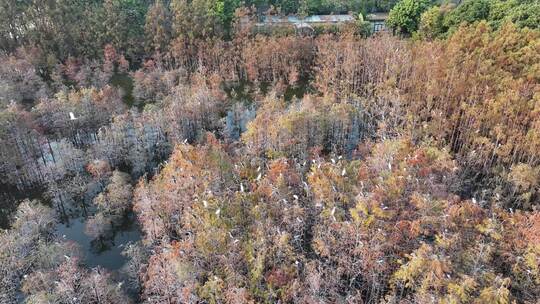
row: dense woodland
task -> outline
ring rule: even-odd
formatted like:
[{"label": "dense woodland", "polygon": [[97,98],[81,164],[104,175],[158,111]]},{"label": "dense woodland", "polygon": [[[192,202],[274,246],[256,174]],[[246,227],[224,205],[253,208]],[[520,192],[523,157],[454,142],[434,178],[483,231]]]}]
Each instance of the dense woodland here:
[{"label": "dense woodland", "polygon": [[[90,0],[22,1],[0,0],[0,194],[0,303],[536,303],[540,300],[540,5],[537,0],[465,0],[460,2],[327,0],[240,1],[232,0]],[[87,266],[81,247],[58,233],[57,225],[77,209],[85,212],[84,233],[100,243],[110,239],[126,219],[138,222],[143,238],[122,248],[128,261],[119,271]],[[289,29],[255,30],[255,24],[264,14],[320,14],[354,12],[357,21],[318,30],[315,35],[298,35]],[[387,32],[371,34],[362,16],[367,13],[390,10]]]}]

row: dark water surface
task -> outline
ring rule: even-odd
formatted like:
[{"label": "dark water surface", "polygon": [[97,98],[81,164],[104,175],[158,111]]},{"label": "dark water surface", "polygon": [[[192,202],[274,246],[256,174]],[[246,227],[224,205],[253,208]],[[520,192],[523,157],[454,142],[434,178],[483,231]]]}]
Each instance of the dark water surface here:
[{"label": "dark water surface", "polygon": [[122,225],[115,227],[111,237],[98,239],[94,239],[85,233],[86,217],[80,217],[68,220],[58,225],[57,230],[58,236],[64,239],[76,242],[84,255],[83,259],[86,265],[91,268],[99,266],[111,270],[116,270],[121,268],[128,259],[121,254],[126,244],[140,240],[141,236],[140,230],[136,222],[134,215],[130,213],[125,219]]},{"label": "dark water surface", "polygon": [[92,205],[91,201],[99,192],[94,186],[90,189],[79,202],[68,202],[63,207],[57,206],[50,206],[50,203],[44,198],[43,189],[37,189],[21,191],[11,187],[4,187],[0,184],[0,228],[8,229],[12,221],[12,216],[18,205],[24,199],[36,199],[45,204],[56,209],[59,220],[56,228],[57,236],[61,239],[76,242],[78,245],[82,254],[81,260],[90,268],[99,266],[113,271],[121,268],[128,259],[121,254],[126,244],[137,241],[141,239],[141,232],[136,220],[135,216],[131,213],[126,216],[123,221],[114,227],[112,233],[105,238],[95,239],[85,233],[85,227],[87,220],[95,211]]},{"label": "dark water surface", "polygon": [[40,199],[44,190],[40,188],[29,189],[22,191],[13,186],[2,184],[0,184],[0,229],[8,229],[11,224],[11,218],[18,206],[17,202],[26,199]]}]

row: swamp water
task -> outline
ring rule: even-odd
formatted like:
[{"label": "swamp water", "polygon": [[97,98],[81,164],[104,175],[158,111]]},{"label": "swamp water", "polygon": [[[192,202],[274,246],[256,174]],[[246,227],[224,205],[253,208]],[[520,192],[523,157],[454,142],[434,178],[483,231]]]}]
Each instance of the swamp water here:
[{"label": "swamp water", "polygon": [[101,191],[97,185],[91,185],[82,198],[78,202],[73,200],[67,202],[62,206],[53,206],[46,200],[42,189],[34,189],[21,191],[4,185],[0,185],[0,228],[7,229],[12,221],[12,215],[21,200],[26,199],[35,199],[55,209],[58,220],[56,227],[56,234],[58,238],[67,241],[75,242],[78,246],[81,253],[81,261],[90,268],[101,267],[113,271],[121,269],[129,259],[121,254],[128,243],[133,243],[141,239],[141,232],[133,213],[127,214],[120,222],[113,226],[112,231],[102,238],[94,238],[85,233],[87,220],[96,212],[91,200]]}]

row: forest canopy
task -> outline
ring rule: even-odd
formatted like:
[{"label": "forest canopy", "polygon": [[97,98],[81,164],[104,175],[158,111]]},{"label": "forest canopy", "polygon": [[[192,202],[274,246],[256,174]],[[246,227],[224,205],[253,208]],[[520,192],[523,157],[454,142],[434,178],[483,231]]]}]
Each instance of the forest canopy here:
[{"label": "forest canopy", "polygon": [[[475,303],[539,303],[540,291],[540,5],[535,0],[395,1],[358,1],[114,0],[20,1],[0,0],[0,275],[0,303]],[[354,21],[316,26],[308,35],[293,26],[260,26],[267,16],[351,13]],[[362,16],[389,11],[386,30],[375,32],[373,24]]]}]

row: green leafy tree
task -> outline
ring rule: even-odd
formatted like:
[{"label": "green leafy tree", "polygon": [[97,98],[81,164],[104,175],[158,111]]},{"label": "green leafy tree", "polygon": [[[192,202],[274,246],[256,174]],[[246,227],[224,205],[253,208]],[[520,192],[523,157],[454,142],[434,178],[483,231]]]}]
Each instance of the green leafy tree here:
[{"label": "green leafy tree", "polygon": [[101,12],[99,3],[94,1],[76,1],[70,0],[48,1],[22,1],[0,0],[0,49],[11,51],[23,45],[38,46],[45,50],[45,55],[52,55],[59,59],[65,59],[69,56],[90,55],[96,55],[92,51],[100,48],[99,41],[94,34],[102,28],[96,26],[100,22],[92,23]]},{"label": "green leafy tree", "polygon": [[225,32],[224,21],[227,19],[225,15],[225,1],[201,0],[188,1],[186,0],[173,0],[171,3],[171,8],[173,15],[173,28],[175,36],[186,39],[197,39],[215,37],[222,37]]},{"label": "green leafy tree", "polygon": [[372,32],[372,26],[370,22],[365,20],[362,13],[359,13],[356,22],[355,26],[356,24],[357,33],[362,36],[365,37],[369,36]]},{"label": "green leafy tree", "polygon": [[419,29],[419,33],[421,37],[428,39],[433,39],[439,36],[445,31],[443,25],[443,21],[444,15],[441,7],[435,6],[422,13],[420,21]]},{"label": "green leafy tree", "polygon": [[132,60],[137,59],[142,55],[144,36],[145,17],[147,9],[145,2],[141,0],[106,0],[104,3],[104,20],[105,30],[104,34],[105,42],[113,44],[114,47],[124,53]]},{"label": "green leafy tree", "polygon": [[429,0],[403,0],[398,2],[394,8],[390,11],[389,18],[387,22],[390,27],[396,31],[402,34],[411,34],[417,30],[420,22],[421,14],[429,8],[430,2]]},{"label": "green leafy tree", "polygon": [[0,48],[5,51],[12,51],[24,41],[26,37],[25,38],[24,32],[26,28],[24,24],[23,15],[25,8],[25,3],[21,1],[0,0]]},{"label": "green leafy tree", "polygon": [[445,36],[456,31],[459,26],[463,24],[473,24],[481,21],[485,21],[494,29],[499,29],[506,23],[510,22],[521,28],[527,27],[531,29],[536,29],[540,28],[540,3],[537,1],[525,0],[468,0],[456,6],[455,4],[448,4],[428,10],[421,16],[419,33],[422,38],[432,39],[438,36]]},{"label": "green leafy tree", "polygon": [[221,12],[221,17],[220,17],[225,27],[225,28],[227,35],[231,35],[232,25],[233,24],[235,17],[235,13],[237,9],[241,7],[241,1],[239,0],[223,0],[223,9]]},{"label": "green leafy tree", "polygon": [[511,21],[519,27],[527,27],[533,29],[540,29],[540,2],[528,0],[518,0],[500,1],[492,2],[489,17],[490,23],[496,27],[500,27],[505,21]]},{"label": "green leafy tree", "polygon": [[491,0],[467,0],[462,4],[458,6],[453,10],[446,15],[444,21],[445,26],[451,29],[455,29],[461,24],[465,22],[470,24],[482,20],[487,20],[489,16],[490,12]]},{"label": "green leafy tree", "polygon": [[162,0],[156,0],[156,2],[149,7],[146,17],[145,25],[146,43],[146,49],[151,52],[164,52],[169,45],[172,35],[172,25],[171,14],[168,6],[165,5]]}]

